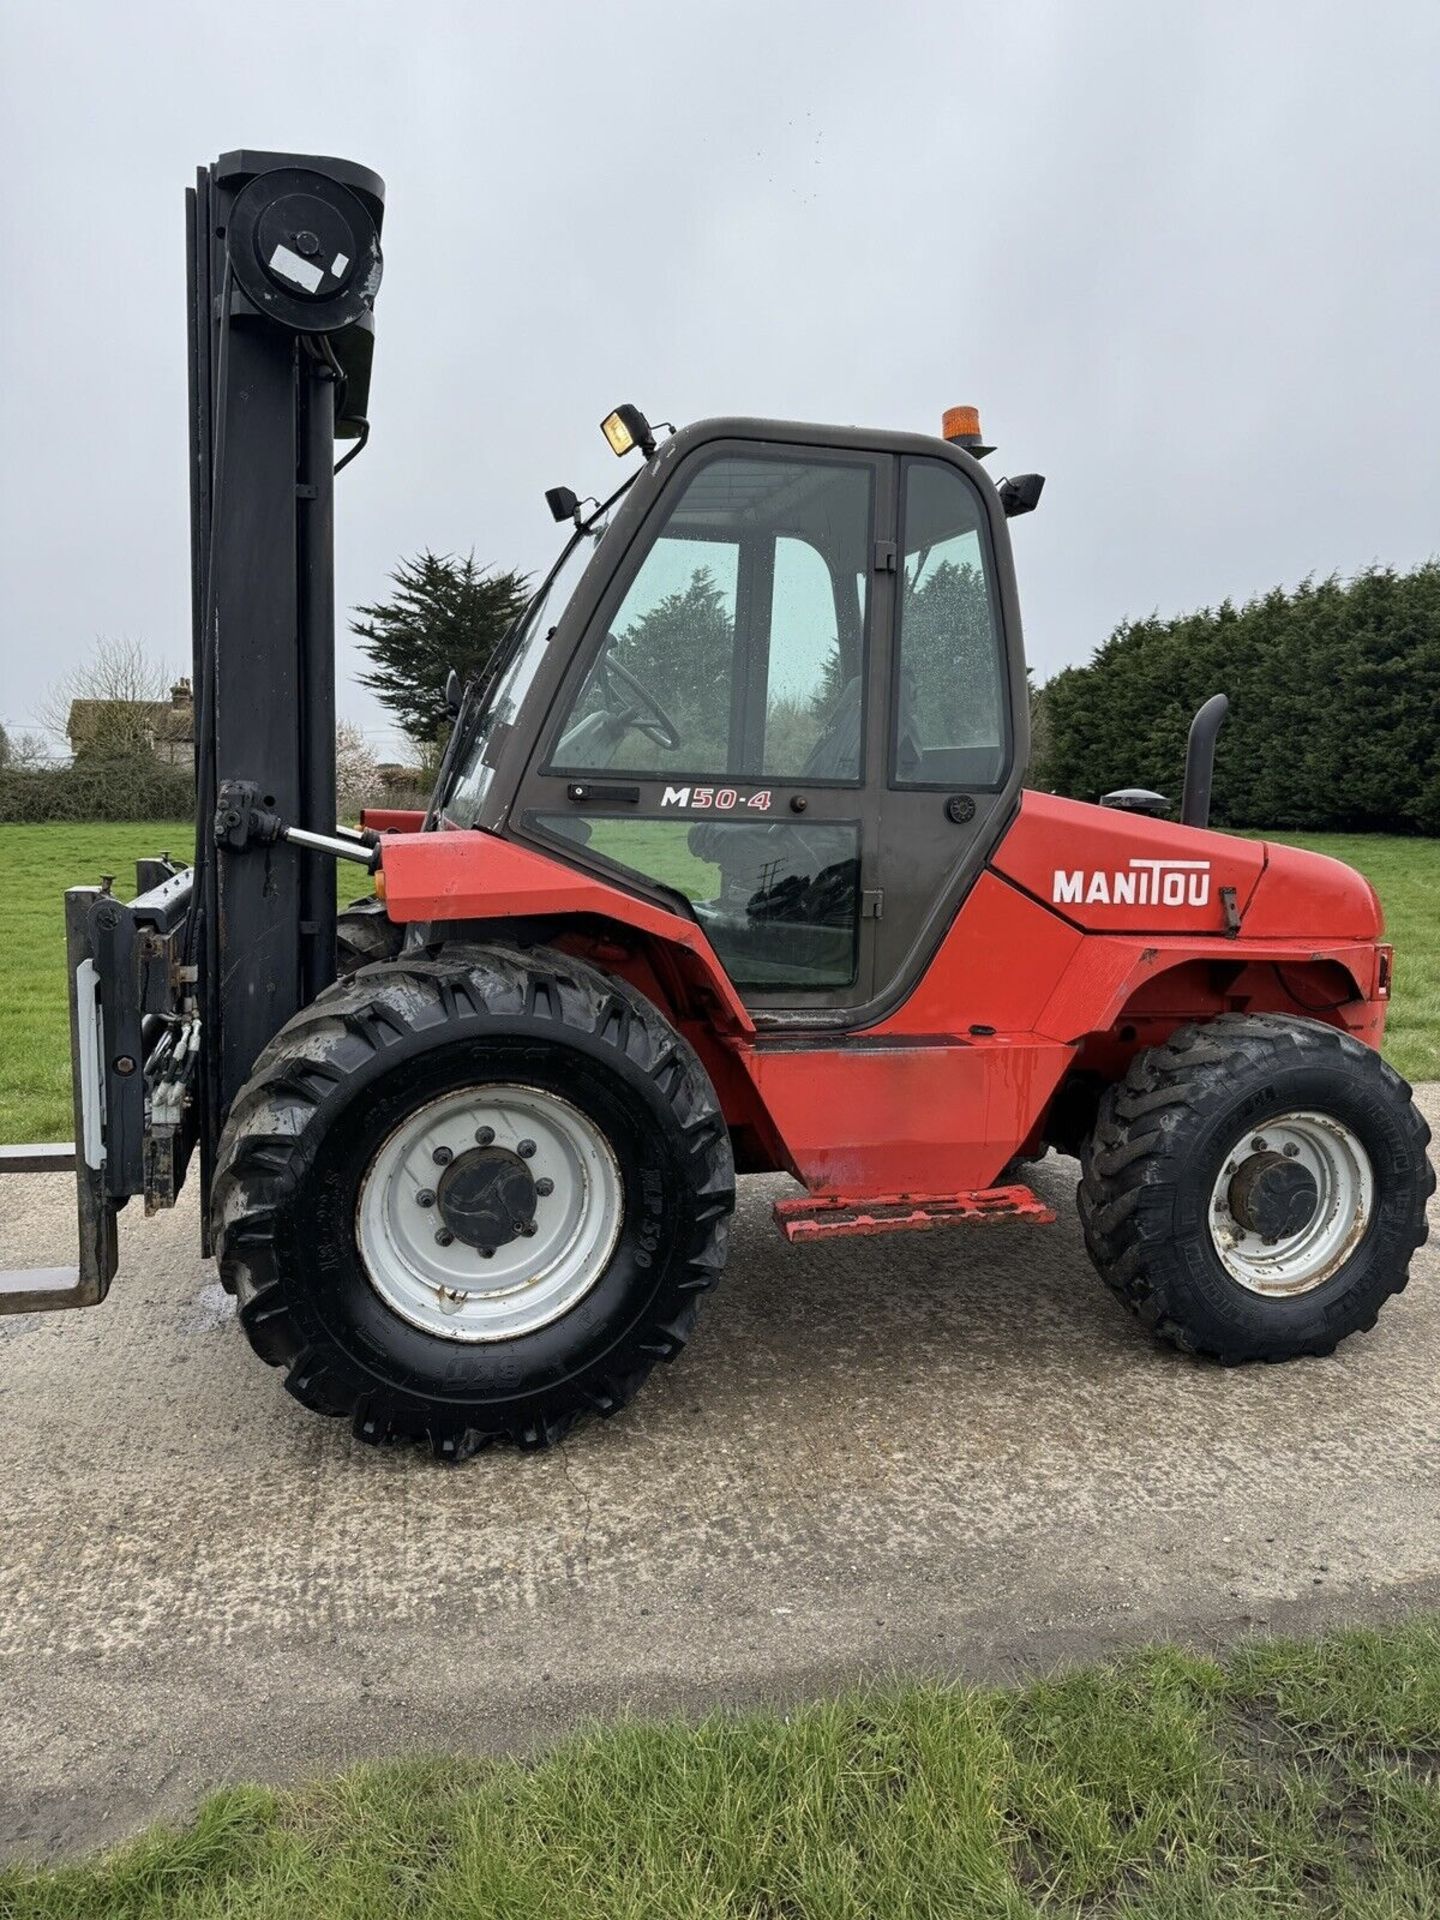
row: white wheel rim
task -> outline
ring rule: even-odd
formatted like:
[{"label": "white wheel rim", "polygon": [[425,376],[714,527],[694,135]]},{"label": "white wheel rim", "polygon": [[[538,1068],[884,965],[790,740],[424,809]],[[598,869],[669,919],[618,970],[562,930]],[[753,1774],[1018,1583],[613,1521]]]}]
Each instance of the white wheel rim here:
[{"label": "white wheel rim", "polygon": [[[1339,1270],[1359,1242],[1374,1212],[1374,1173],[1368,1153],[1351,1129],[1330,1114],[1294,1111],[1250,1126],[1231,1144],[1212,1189],[1208,1222],[1213,1246],[1228,1275],[1249,1291],[1268,1296],[1294,1296],[1318,1288]],[[1258,1154],[1278,1154],[1304,1168],[1314,1182],[1317,1196],[1312,1216],[1298,1231],[1267,1240],[1232,1211],[1232,1184],[1248,1160]]]},{"label": "white wheel rim", "polygon": [[[370,1284],[387,1306],[411,1324],[440,1338],[463,1342],[512,1340],[554,1321],[577,1305],[605,1272],[618,1239],[624,1215],[622,1176],[614,1152],[594,1121],[556,1094],[524,1085],[479,1085],[444,1095],[406,1117],[376,1152],[362,1182],[356,1213],[357,1246]],[[475,1149],[478,1143],[512,1154],[534,1180],[533,1229],[487,1251],[459,1237],[437,1238],[449,1230],[437,1196],[447,1167]]]}]

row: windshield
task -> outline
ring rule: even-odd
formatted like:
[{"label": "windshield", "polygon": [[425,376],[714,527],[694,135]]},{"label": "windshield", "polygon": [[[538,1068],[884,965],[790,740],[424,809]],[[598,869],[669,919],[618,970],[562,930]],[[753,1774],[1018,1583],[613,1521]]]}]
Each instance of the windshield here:
[{"label": "windshield", "polygon": [[466,700],[457,724],[465,736],[453,771],[439,799],[438,812],[450,826],[474,827],[495,774],[489,750],[514,720],[532,684],[546,648],[605,529],[603,522],[576,534],[519,619],[519,623],[501,650],[501,664],[488,686],[475,689]]}]

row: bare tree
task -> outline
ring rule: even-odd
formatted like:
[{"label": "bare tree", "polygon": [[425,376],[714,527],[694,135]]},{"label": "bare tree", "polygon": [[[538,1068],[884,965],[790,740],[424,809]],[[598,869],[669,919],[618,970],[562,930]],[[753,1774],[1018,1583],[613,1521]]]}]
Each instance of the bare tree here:
[{"label": "bare tree", "polygon": [[[41,709],[43,727],[56,741],[69,742],[75,751],[109,759],[154,752],[156,744],[156,708],[170,705],[173,678],[166,666],[148,653],[140,641],[100,637],[83,663],[52,688]],[[72,737],[72,721],[81,729]],[[76,703],[87,703],[77,715]]]},{"label": "bare tree", "polygon": [[44,737],[35,731],[10,735],[8,743],[8,756],[4,763],[7,769],[14,771],[28,771],[54,764],[54,758]]},{"label": "bare tree", "polygon": [[375,800],[377,783],[376,759],[361,729],[352,721],[340,720],[336,728],[336,769],[337,807],[342,818],[357,816],[364,805]]}]

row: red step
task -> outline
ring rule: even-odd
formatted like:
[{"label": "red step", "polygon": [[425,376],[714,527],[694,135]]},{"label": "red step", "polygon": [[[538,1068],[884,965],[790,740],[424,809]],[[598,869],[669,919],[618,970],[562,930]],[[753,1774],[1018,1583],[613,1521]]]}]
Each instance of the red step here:
[{"label": "red step", "polygon": [[953,1195],[811,1196],[777,1201],[773,1210],[777,1225],[787,1240],[794,1243],[847,1235],[875,1235],[894,1232],[927,1231],[938,1227],[1020,1221],[1047,1226],[1056,1220],[1055,1212],[1025,1185],[1011,1185]]}]

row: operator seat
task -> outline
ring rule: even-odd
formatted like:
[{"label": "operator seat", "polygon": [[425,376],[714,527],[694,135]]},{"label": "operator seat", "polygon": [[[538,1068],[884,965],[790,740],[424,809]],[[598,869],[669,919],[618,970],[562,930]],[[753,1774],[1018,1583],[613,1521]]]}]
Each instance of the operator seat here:
[{"label": "operator seat", "polygon": [[[687,841],[694,855],[721,867],[729,895],[731,875],[753,874],[775,861],[783,843],[802,851],[800,831],[787,825],[777,834],[773,827],[756,823],[724,825],[718,822],[699,822],[691,827]],[[862,762],[863,676],[855,675],[845,684],[797,777],[816,781],[853,779]],[[902,689],[902,725],[897,743],[897,771],[902,779],[915,779],[921,767],[921,754],[912,687],[907,677]]]},{"label": "operator seat", "polygon": [[[739,890],[747,897],[755,888],[754,876],[781,859],[783,872],[792,869],[791,851],[803,855],[803,843],[797,840],[797,829],[786,827],[778,834],[770,826],[752,822],[728,824],[698,822],[689,829],[688,844],[695,856],[719,866],[724,878],[723,895],[732,899]],[[850,778],[860,762],[862,716],[861,679],[857,674],[848,681],[836,701],[820,735],[804,761],[798,777],[818,780]]]},{"label": "operator seat", "polygon": [[851,779],[861,763],[861,738],[862,720],[861,677],[857,675],[848,680],[834,705],[821,733],[802,766],[800,777],[815,779]]}]

